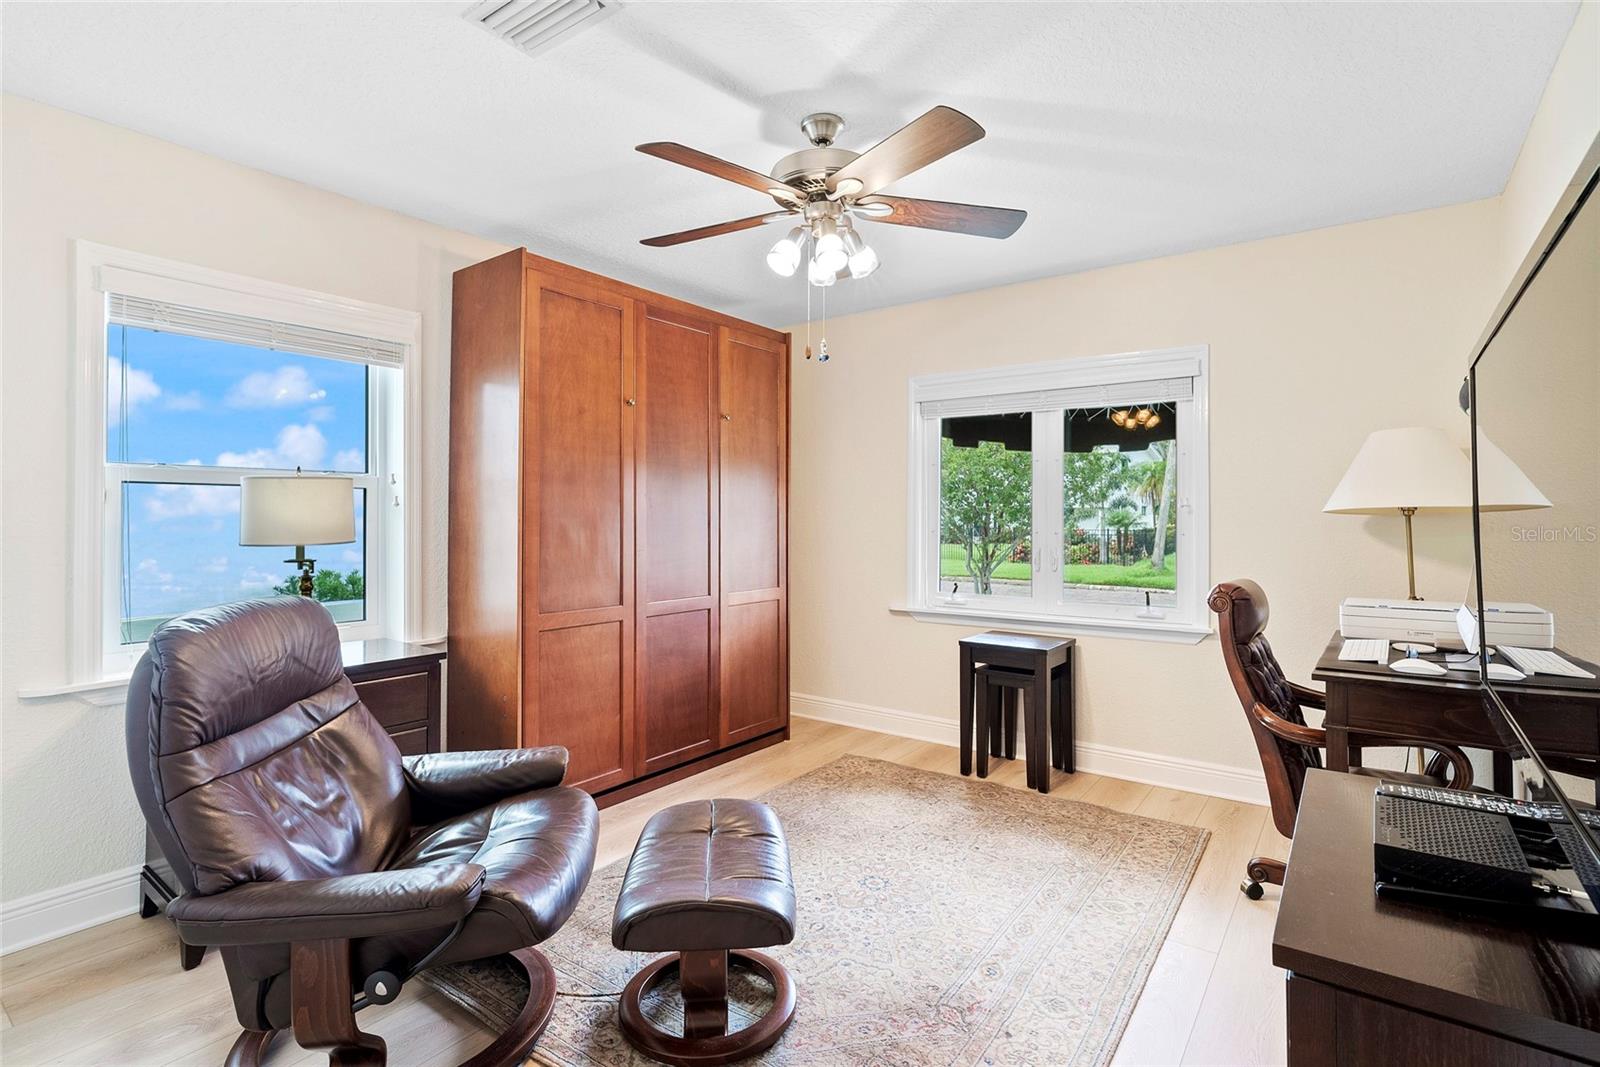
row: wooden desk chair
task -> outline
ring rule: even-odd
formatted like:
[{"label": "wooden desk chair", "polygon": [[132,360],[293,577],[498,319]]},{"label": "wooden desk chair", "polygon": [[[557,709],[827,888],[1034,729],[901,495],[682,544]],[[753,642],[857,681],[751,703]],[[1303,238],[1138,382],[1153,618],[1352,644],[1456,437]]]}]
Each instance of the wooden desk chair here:
[{"label": "wooden desk chair", "polygon": [[[1307,726],[1302,708],[1325,708],[1323,693],[1287,681],[1264,634],[1269,616],[1268,600],[1259,585],[1249,580],[1219,583],[1210,594],[1209,605],[1220,617],[1220,637],[1224,661],[1251,728],[1262,761],[1275,828],[1285,837],[1292,837],[1307,769],[1323,767],[1321,751],[1327,745],[1325,730]],[[1471,763],[1461,749],[1424,738],[1385,738],[1380,745],[1408,744],[1435,751],[1423,774],[1353,767],[1351,772],[1399,782],[1464,789],[1472,785]],[[1250,860],[1241,890],[1253,900],[1263,896],[1262,882],[1282,886],[1285,869],[1284,861],[1259,856]],[[1361,745],[1361,738],[1352,736],[1352,744]]]}]

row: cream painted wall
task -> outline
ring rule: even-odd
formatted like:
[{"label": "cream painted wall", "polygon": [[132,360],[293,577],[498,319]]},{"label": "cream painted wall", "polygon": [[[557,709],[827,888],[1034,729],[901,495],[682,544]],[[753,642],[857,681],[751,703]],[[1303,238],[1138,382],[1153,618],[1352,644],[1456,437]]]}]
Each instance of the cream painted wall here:
[{"label": "cream painted wall", "polygon": [[[1494,299],[1498,204],[1485,201],[837,318],[827,325],[831,362],[821,366],[797,358],[792,372],[791,657],[795,692],[955,719],[957,638],[975,629],[919,622],[886,610],[904,597],[907,379],[915,374],[1203,343],[1211,352],[1211,578],[1255,577],[1273,598],[1272,638],[1287,670],[1304,680],[1336,623],[1337,603],[1345,594],[1404,595],[1401,522],[1395,519],[1324,516],[1319,509],[1369,431],[1386,426],[1462,422],[1455,400],[1467,351]],[[1193,647],[1105,637],[1079,638],[1078,721],[1081,741],[1250,769],[1257,760],[1213,638]],[[1465,517],[1418,519],[1419,591],[1434,598],[1463,596],[1471,536]]]},{"label": "cream painted wall", "polygon": [[127,778],[121,707],[91,707],[74,698],[22,702],[16,691],[65,681],[68,503],[68,446],[72,242],[77,238],[422,313],[422,464],[415,486],[423,504],[423,637],[445,632],[444,578],[450,275],[454,270],[505,250],[503,245],[441,228],[100,122],[8,95],[1,101],[3,216],[3,366],[1,383],[4,549],[0,564],[0,779],[5,784],[0,812],[0,900],[6,901],[137,864],[143,859],[143,825]]},{"label": "cream painted wall", "polygon": [[[834,320],[829,335],[838,358],[824,368],[798,361],[794,372],[792,564],[793,674],[797,691],[954,717],[953,627],[915,623],[886,611],[902,595],[905,377],[918,372],[1205,341],[1213,348],[1213,577],[1247,573],[1265,582],[1279,602],[1272,631],[1290,669],[1303,675],[1332,625],[1334,605],[1344,592],[1393,590],[1403,578],[1398,522],[1321,516],[1316,509],[1371,426],[1448,420],[1464,354],[1576,159],[1595,135],[1596,5],[1585,4],[1504,198]],[[127,782],[120,711],[65,699],[19,702],[16,690],[61,681],[66,671],[68,340],[71,244],[75,237],[422,312],[424,326],[422,439],[426,577],[422,597],[429,631],[442,632],[449,273],[502,247],[8,95],[0,103],[0,274],[0,531],[0,854],[0,902],[125,869],[142,859],[142,825]],[[1083,734],[1088,740],[1252,768],[1255,763],[1211,640],[1193,648],[1101,638],[1084,641]],[[1469,542],[1461,524],[1421,522],[1421,587],[1436,596],[1458,595]],[[1498,252],[1504,272],[1480,266]]]},{"label": "cream painted wall", "polygon": [[[1574,24],[1502,198],[832,319],[826,331],[833,359],[823,367],[797,358],[793,370],[791,564],[792,677],[795,693],[955,719],[955,641],[973,628],[916,622],[886,609],[904,598],[907,379],[922,373],[1199,343],[1211,346],[1212,581],[1245,575],[1261,581],[1273,598],[1273,643],[1289,672],[1304,680],[1336,623],[1337,602],[1346,594],[1404,594],[1403,535],[1398,519],[1324,516],[1319,509],[1368,431],[1385,426],[1432,424],[1449,428],[1464,445],[1469,434],[1455,398],[1473,342],[1600,128],[1600,4],[1587,0]],[[1259,765],[1212,638],[1195,647],[1087,636],[1080,639],[1079,737],[1100,744],[1251,769]],[[1418,518],[1418,591],[1433,598],[1459,598],[1465,591],[1472,542],[1465,518]]]},{"label": "cream painted wall", "polygon": [[1500,239],[1504,278],[1508,283],[1550,215],[1551,209],[1600,132],[1600,2],[1584,0],[1553,70],[1501,199]]}]

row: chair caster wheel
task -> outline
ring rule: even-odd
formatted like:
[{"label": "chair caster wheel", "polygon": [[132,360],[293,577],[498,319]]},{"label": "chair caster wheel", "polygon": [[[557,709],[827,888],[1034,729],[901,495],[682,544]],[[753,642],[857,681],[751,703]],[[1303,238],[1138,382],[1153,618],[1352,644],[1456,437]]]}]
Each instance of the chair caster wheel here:
[{"label": "chair caster wheel", "polygon": [[1264,890],[1261,883],[1247,880],[1242,882],[1240,888],[1242,893],[1248,898],[1252,900],[1259,900],[1263,898],[1264,894]]}]

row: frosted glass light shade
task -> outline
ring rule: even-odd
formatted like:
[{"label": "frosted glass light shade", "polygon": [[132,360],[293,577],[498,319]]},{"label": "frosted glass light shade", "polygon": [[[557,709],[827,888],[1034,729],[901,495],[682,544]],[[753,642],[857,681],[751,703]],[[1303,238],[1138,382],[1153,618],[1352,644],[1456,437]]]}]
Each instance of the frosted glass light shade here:
[{"label": "frosted glass light shade", "polygon": [[1470,465],[1465,454],[1453,444],[1443,430],[1433,427],[1410,427],[1375,431],[1369,435],[1322,510],[1326,513],[1375,514],[1406,508],[1430,511],[1468,511],[1471,507]]},{"label": "frosted glass light shade", "polygon": [[246,546],[282,546],[347,543],[355,541],[353,480],[347,477],[264,475],[241,477],[240,522],[240,544]]}]

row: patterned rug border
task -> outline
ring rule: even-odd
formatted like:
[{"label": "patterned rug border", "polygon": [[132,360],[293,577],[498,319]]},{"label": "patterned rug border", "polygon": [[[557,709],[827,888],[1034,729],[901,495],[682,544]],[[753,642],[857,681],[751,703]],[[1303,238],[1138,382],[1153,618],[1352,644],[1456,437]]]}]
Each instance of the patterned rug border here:
[{"label": "patterned rug border", "polygon": [[[845,765],[863,765],[875,776],[895,776],[936,780],[944,787],[955,786],[975,794],[1015,797],[1021,791],[1041,802],[1107,811],[1119,818],[1142,823],[1181,828],[1194,834],[1192,846],[1173,868],[1172,891],[1156,923],[1162,935],[1144,948],[1110,1025],[1092,1061],[1102,1065],[1112,1060],[1188,891],[1213,834],[1203,827],[1137,814],[1072,797],[1026,791],[997,782],[914,767],[869,756],[847,753],[762,791],[752,799],[766,802],[773,795]],[[446,997],[496,1031],[503,1025],[492,1004],[479,1002],[451,983],[436,981],[429,971],[419,977],[432,989]],[[537,1046],[526,1063],[562,1067],[562,1061],[546,1058]],[[595,876],[628,863],[631,858],[631,853],[595,870]],[[609,994],[585,994],[577,999],[603,998]],[[564,991],[560,999],[575,999]],[[512,1014],[521,1005],[510,1005]]]}]

